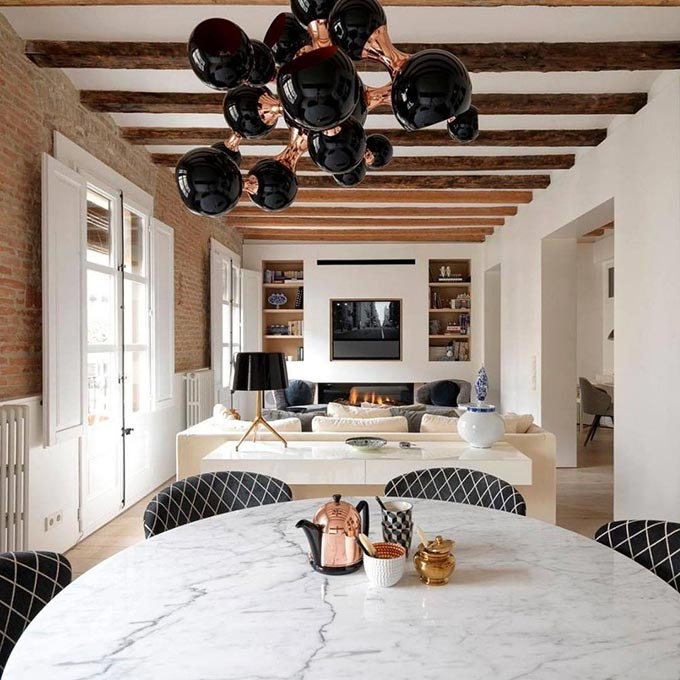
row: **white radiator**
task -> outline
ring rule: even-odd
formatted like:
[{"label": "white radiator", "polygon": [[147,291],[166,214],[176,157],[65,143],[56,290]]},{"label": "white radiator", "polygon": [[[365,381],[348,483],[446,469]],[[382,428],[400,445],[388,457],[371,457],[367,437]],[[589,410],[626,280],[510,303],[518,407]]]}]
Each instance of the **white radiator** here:
[{"label": "white radiator", "polygon": [[28,407],[17,405],[0,406],[0,552],[22,550],[26,549],[27,529],[28,525],[27,508],[28,468]]},{"label": "white radiator", "polygon": [[212,371],[208,369],[186,373],[186,426],[190,427],[212,416],[213,402],[213,388]]}]

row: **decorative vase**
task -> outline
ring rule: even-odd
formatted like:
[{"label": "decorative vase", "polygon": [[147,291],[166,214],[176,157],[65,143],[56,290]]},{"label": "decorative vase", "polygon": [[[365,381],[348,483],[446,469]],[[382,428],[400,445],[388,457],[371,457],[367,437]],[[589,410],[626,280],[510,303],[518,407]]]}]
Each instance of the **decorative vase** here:
[{"label": "decorative vase", "polygon": [[485,402],[488,392],[488,376],[483,365],[478,372],[477,378],[475,382],[475,391],[477,396],[478,402]]},{"label": "decorative vase", "polygon": [[503,437],[505,429],[503,420],[500,415],[496,413],[496,406],[486,404],[469,405],[466,411],[458,420],[458,434],[474,448],[489,448]]}]

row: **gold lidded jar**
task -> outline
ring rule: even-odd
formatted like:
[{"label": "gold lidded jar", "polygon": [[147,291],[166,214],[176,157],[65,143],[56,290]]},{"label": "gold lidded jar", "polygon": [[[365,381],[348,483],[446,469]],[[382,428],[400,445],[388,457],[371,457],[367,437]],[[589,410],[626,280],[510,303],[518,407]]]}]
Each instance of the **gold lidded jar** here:
[{"label": "gold lidded jar", "polygon": [[435,540],[425,545],[420,543],[414,557],[414,565],[421,580],[428,585],[443,585],[447,583],[455,568],[456,561],[452,551],[455,545],[454,541],[445,539],[438,535]]}]

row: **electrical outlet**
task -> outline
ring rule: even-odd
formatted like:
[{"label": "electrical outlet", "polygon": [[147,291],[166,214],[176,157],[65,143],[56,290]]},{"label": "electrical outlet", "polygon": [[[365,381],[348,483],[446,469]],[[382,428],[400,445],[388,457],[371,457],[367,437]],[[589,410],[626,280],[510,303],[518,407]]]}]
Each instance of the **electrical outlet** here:
[{"label": "electrical outlet", "polygon": [[47,532],[63,522],[63,510],[59,510],[50,515],[46,516],[44,520],[45,526],[45,532]]}]

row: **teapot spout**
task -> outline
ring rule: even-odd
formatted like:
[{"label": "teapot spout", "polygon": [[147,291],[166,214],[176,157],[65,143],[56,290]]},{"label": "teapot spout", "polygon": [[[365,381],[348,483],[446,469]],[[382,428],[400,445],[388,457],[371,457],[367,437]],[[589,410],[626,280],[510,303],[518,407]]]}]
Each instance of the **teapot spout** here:
[{"label": "teapot spout", "polygon": [[321,566],[321,538],[323,530],[321,526],[303,518],[296,523],[296,528],[301,528],[304,532],[309,542],[313,563],[320,567]]}]

